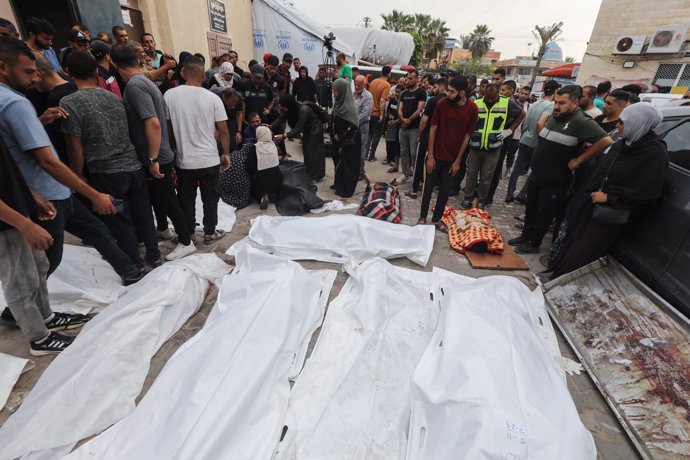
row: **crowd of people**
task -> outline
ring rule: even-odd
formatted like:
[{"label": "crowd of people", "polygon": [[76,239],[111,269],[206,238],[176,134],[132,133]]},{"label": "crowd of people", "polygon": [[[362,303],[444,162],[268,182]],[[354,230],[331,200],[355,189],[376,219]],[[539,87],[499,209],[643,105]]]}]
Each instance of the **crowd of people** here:
[{"label": "crowd of people", "polygon": [[[50,311],[45,280],[60,265],[65,230],[96,248],[127,285],[139,281],[148,269],[162,265],[158,239],[175,240],[176,246],[164,259],[175,260],[196,252],[197,243],[210,245],[224,235],[217,227],[219,199],[241,209],[256,200],[262,210],[279,193],[283,179],[279,165],[288,155],[285,142],[300,139],[305,170],[315,184],[326,178],[326,152],[332,159],[335,173],[332,188],[339,197],[352,197],[359,181],[365,179],[367,162],[375,162],[381,137],[385,143],[385,159],[394,185],[411,184],[406,196],[415,199],[422,192],[419,224],[426,224],[435,187],[439,189],[431,221],[441,231],[448,231],[441,219],[450,196],[459,195],[464,180],[460,208],[491,206],[500,179],[509,177],[505,202],[526,203],[524,231],[510,242],[520,254],[537,252],[547,231],[555,222],[557,234],[548,269],[555,277],[606,251],[630,217],[611,216],[652,202],[659,196],[666,163],[665,148],[651,130],[662,120],[657,110],[639,102],[636,92],[624,88],[611,91],[611,84],[583,87],[546,82],[541,100],[534,101],[529,87],[518,88],[502,69],[495,69],[491,81],[471,75],[422,76],[414,69],[396,82],[391,81],[391,66],[383,66],[379,77],[370,81],[339,52],[335,68],[320,66],[314,79],[296,56],[268,54],[242,69],[234,50],[217,57],[207,66],[203,55],[181,52],[178,59],[158,49],[154,36],[147,32],[135,43],[122,26],[92,36],[84,24],[73,23],[68,34],[68,46],[56,52],[51,45],[56,30],[43,18],[28,18],[23,42],[12,23],[0,18],[0,278],[9,307],[2,312],[2,323],[17,325],[29,340],[32,354],[58,353],[74,339],[58,331],[80,327],[90,317]],[[528,178],[516,195],[519,178],[531,170]],[[203,216],[196,216],[197,194],[202,202]],[[197,218],[202,221],[203,239],[196,236]],[[610,221],[596,221],[603,207]]]}]

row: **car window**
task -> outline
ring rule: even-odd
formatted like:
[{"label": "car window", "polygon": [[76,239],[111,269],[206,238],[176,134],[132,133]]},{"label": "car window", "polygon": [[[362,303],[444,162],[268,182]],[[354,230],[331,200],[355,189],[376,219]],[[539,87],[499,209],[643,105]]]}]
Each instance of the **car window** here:
[{"label": "car window", "polygon": [[663,137],[667,145],[669,157],[669,161],[674,164],[690,171],[690,122],[686,122],[672,129]]}]

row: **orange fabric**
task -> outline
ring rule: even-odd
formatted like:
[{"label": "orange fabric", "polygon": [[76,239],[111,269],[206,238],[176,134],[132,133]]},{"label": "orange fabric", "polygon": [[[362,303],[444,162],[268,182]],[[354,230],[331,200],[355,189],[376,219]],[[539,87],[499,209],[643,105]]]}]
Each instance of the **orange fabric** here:
[{"label": "orange fabric", "polygon": [[369,86],[369,91],[372,95],[373,103],[371,115],[374,116],[380,116],[380,101],[382,98],[388,101],[389,99],[389,93],[391,85],[387,81],[382,78],[376,78]]},{"label": "orange fabric", "polygon": [[456,209],[452,207],[446,207],[443,216],[442,220],[448,228],[449,245],[459,253],[464,253],[476,244],[483,242],[487,243],[488,248],[486,252],[494,254],[502,254],[504,247],[504,243],[500,234],[491,221],[490,215],[485,211],[475,208],[464,211]]}]

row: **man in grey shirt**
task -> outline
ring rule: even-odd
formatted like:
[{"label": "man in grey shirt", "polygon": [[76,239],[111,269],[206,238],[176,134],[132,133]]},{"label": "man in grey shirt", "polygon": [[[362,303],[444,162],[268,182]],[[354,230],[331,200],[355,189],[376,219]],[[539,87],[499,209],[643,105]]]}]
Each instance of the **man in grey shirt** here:
[{"label": "man in grey shirt", "polygon": [[172,236],[168,228],[167,217],[171,219],[178,237],[178,246],[166,256],[166,260],[176,260],[196,251],[190,237],[194,230],[189,228],[185,215],[180,205],[172,179],[174,155],[169,142],[165,102],[159,89],[143,73],[139,66],[135,49],[125,44],[117,44],[112,47],[110,54],[113,63],[123,80],[127,83],[123,98],[129,124],[130,137],[142,163],[148,166],[148,188],[158,223],[158,235],[169,240]]},{"label": "man in grey shirt", "polygon": [[97,64],[90,54],[74,50],[68,57],[70,72],[79,90],[61,100],[60,105],[70,115],[63,121],[61,129],[65,136],[71,169],[78,175],[84,174],[84,164],[89,171],[89,181],[96,189],[114,196],[118,214],[103,217],[121,248],[140,269],[145,265],[139,254],[138,243],[140,237],[146,246],[146,262],[154,268],[160,265],[160,255],[152,216],[144,171],[129,137],[126,112],[122,101],[113,94],[98,87]]},{"label": "man in grey shirt", "polygon": [[518,195],[514,198],[514,193],[516,189],[519,176],[525,172],[530,166],[532,155],[537,144],[538,134],[538,125],[542,126],[548,117],[553,111],[555,92],[561,85],[554,80],[549,80],[544,85],[544,96],[542,100],[530,106],[522,125],[522,132],[519,146],[518,155],[509,179],[505,201],[507,203],[514,201],[525,203],[527,191],[527,180],[524,184]]}]

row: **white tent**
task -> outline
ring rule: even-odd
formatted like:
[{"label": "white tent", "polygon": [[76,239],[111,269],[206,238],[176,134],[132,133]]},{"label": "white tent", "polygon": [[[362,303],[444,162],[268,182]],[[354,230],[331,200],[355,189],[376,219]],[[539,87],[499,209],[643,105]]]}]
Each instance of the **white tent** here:
[{"label": "white tent", "polygon": [[334,27],[329,29],[336,35],[338,41],[342,39],[347,43],[354,48],[357,57],[366,61],[378,64],[387,65],[408,65],[414,51],[414,41],[410,34],[403,32],[392,32],[379,29],[355,27]]},{"label": "white tent", "polygon": [[[329,30],[291,5],[278,0],[253,0],[253,38],[254,58],[261,63],[264,53],[271,53],[282,59],[283,53],[290,53],[301,60],[302,65],[307,67],[311,75],[315,75],[319,65],[323,63],[326,50],[323,46],[324,42],[323,37],[329,34]],[[334,44],[335,51],[341,51],[349,57],[351,62],[356,62],[357,57],[351,47],[338,37]]]}]

